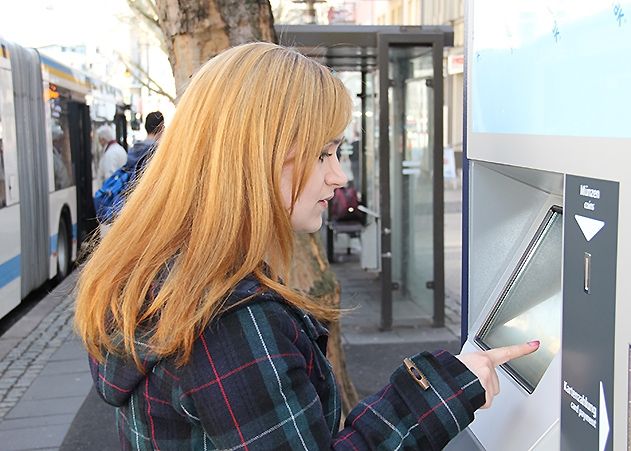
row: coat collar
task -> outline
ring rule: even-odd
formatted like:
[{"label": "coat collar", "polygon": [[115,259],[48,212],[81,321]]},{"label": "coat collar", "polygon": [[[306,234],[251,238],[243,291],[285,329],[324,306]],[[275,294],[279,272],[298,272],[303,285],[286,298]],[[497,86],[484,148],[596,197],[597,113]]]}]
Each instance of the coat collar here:
[{"label": "coat collar", "polygon": [[302,324],[305,331],[310,338],[316,342],[325,341],[328,337],[329,331],[321,322],[308,313],[290,303],[277,293],[272,291],[261,285],[260,281],[253,275],[249,275],[237,284],[224,305],[226,312],[239,307],[236,303],[247,297],[253,296],[252,302],[274,301],[280,303]]}]

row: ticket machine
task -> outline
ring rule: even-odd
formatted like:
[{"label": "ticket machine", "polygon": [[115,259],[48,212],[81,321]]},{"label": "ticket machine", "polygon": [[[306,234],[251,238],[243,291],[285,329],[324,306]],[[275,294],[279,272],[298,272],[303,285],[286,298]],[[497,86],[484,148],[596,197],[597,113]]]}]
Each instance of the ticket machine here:
[{"label": "ticket machine", "polygon": [[446,449],[603,451],[629,449],[629,400],[631,337],[631,242],[625,231],[631,230],[631,49],[631,1],[598,0],[571,2],[558,0],[471,0],[467,5],[465,177],[463,199],[463,353],[539,339],[542,347],[532,355],[510,362],[499,369],[501,392],[491,409],[478,411],[474,423]]}]

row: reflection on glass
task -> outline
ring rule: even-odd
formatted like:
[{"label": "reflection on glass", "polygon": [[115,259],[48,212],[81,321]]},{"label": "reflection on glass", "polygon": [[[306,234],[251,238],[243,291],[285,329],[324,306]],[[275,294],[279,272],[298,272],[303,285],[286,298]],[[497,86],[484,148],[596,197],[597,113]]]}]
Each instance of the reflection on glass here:
[{"label": "reflection on glass", "polygon": [[561,291],[562,217],[561,208],[554,206],[549,211],[508,282],[505,288],[487,320],[476,337],[476,341],[486,348],[492,348],[521,343],[537,339],[541,341],[540,347],[535,353],[512,361],[503,367],[527,390],[532,393],[541,379],[553,358],[560,349],[562,296]]},{"label": "reflection on glass", "polygon": [[375,81],[378,80],[378,72],[367,74],[365,87],[366,93],[365,101],[366,119],[365,136],[366,140],[365,151],[365,156],[363,162],[366,166],[365,170],[366,182],[366,190],[367,199],[363,199],[367,207],[376,212],[380,212],[380,194],[379,189],[380,183],[378,141],[379,143],[378,114],[378,93],[379,83]]},{"label": "reflection on glass", "polygon": [[53,165],[55,185],[55,190],[63,189],[74,185],[73,176],[71,150],[69,133],[67,103],[70,96],[65,90],[51,83],[49,86],[49,105],[51,117],[51,127],[53,158]]},{"label": "reflection on glass", "polygon": [[338,149],[338,157],[343,170],[349,181],[349,186],[353,186],[358,193],[362,193],[364,180],[362,180],[360,170],[360,144],[362,125],[362,100],[361,96],[362,86],[362,77],[360,72],[354,71],[340,72],[338,75],[352,95],[353,103],[353,109],[351,120],[344,132],[344,141]]},{"label": "reflection on glass", "polygon": [[397,316],[402,319],[423,317],[428,319],[438,317],[440,313],[434,311],[434,290],[428,287],[428,281],[434,280],[434,213],[433,196],[434,190],[433,167],[434,155],[432,150],[434,143],[433,91],[430,87],[434,71],[431,47],[423,46],[391,46],[389,53],[389,77],[393,80],[389,89],[390,109],[390,198],[392,233],[391,237],[392,255],[392,278],[400,287],[392,294],[399,307]]}]

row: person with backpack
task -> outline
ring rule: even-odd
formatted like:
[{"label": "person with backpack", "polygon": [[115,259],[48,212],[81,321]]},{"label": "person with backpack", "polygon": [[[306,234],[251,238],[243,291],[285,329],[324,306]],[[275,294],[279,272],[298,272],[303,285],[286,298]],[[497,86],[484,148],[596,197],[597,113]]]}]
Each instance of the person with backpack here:
[{"label": "person with backpack", "polygon": [[160,111],[154,111],[147,114],[144,127],[147,133],[147,136],[145,140],[135,142],[129,152],[127,158],[126,166],[129,168],[136,168],[139,162],[141,166],[136,169],[140,170],[143,168],[147,158],[156,144],[164,128],[164,117]]},{"label": "person with backpack", "polygon": [[[125,164],[104,181],[102,187],[95,193],[94,202],[97,219],[102,225],[110,223],[123,205],[126,196],[150,157],[164,128],[164,119],[162,113],[156,111],[148,114],[145,121],[145,128],[147,132],[146,139],[135,143],[130,150]],[[108,228],[101,227],[102,235]]]},{"label": "person with backpack", "polygon": [[440,449],[471,422],[476,409],[489,406],[499,389],[495,366],[537,350],[539,341],[455,356],[445,351],[419,353],[403,360],[381,390],[361,401],[349,414],[341,430],[341,403],[333,371],[326,357],[328,334],[325,323],[339,318],[339,310],[318,303],[283,283],[291,265],[294,233],[314,233],[322,226],[322,214],[336,189],[347,184],[335,151],[352,114],[352,100],[342,81],[329,69],[296,51],[270,43],[256,42],[233,47],[215,56],[193,76],[156,151],[120,213],[81,271],[76,292],[75,327],[88,351],[95,389],[105,402],[117,406],[116,418],[121,448],[138,450],[167,449],[299,450]]}]

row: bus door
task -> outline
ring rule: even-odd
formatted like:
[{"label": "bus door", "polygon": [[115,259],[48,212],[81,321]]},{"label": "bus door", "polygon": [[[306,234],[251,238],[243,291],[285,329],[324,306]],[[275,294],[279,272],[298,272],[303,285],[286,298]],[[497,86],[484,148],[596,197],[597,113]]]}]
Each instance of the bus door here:
[{"label": "bus door", "polygon": [[126,117],[124,114],[124,110],[117,106],[117,112],[114,118],[114,122],[116,131],[116,140],[125,150],[129,150],[127,140],[127,122]]},{"label": "bus door", "polygon": [[72,156],[75,178],[77,202],[77,228],[76,235],[78,252],[81,245],[98,227],[92,194],[92,178],[91,131],[89,107],[82,103],[71,101],[68,106]]}]

